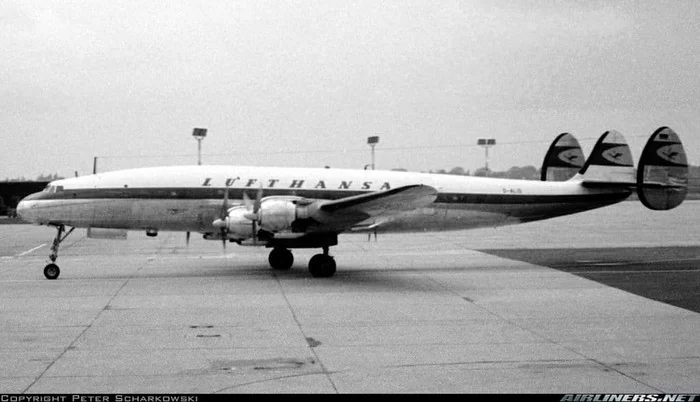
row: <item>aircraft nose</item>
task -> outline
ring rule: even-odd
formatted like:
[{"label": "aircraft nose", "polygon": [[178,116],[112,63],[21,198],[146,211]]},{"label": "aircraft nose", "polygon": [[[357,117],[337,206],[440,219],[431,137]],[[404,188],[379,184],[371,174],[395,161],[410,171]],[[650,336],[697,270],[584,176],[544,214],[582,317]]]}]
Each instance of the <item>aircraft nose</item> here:
[{"label": "aircraft nose", "polygon": [[32,210],[35,202],[33,201],[22,200],[18,204],[16,208],[16,212],[19,217],[23,220],[27,222],[33,222],[35,215]]}]

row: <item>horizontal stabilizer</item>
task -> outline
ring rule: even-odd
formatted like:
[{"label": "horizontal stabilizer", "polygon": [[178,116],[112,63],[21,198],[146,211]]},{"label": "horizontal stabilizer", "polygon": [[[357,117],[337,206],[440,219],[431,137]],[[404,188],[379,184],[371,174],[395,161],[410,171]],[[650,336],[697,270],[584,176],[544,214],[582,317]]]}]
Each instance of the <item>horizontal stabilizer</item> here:
[{"label": "horizontal stabilizer", "polygon": [[563,133],[556,137],[545,156],[541,170],[541,181],[565,181],[575,176],[585,164],[585,157],[578,141],[572,134],[567,133]]},{"label": "horizontal stabilizer", "polygon": [[632,156],[628,145],[622,134],[613,130],[604,133],[598,140],[580,172],[579,176],[582,180],[584,186],[589,187],[630,187],[636,185],[636,179]]},{"label": "horizontal stabilizer", "polygon": [[688,170],[687,157],[678,135],[671,129],[667,127],[660,127],[650,137],[643,151],[639,164],[637,174],[637,192],[641,202],[648,208],[654,210],[668,210],[674,208],[682,203],[687,193],[688,179]]}]

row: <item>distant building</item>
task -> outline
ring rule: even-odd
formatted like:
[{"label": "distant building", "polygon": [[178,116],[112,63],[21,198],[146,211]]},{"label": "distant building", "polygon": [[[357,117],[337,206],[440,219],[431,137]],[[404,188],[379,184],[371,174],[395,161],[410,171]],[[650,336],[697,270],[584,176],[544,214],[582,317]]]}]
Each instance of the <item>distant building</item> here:
[{"label": "distant building", "polygon": [[49,182],[47,181],[14,181],[12,182],[0,182],[0,215],[7,215],[14,217],[16,207],[20,200],[30,194],[43,190]]}]

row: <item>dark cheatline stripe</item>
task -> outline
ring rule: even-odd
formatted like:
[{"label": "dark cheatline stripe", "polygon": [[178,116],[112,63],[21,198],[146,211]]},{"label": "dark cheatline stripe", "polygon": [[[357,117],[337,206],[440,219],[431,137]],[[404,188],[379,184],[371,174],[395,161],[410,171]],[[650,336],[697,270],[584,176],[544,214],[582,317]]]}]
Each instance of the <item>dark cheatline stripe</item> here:
[{"label": "dark cheatline stripe", "polygon": [[475,194],[445,193],[439,194],[436,201],[437,203],[476,204],[537,204],[560,203],[574,203],[611,202],[623,200],[629,196],[631,192],[625,191],[626,192],[577,195],[533,195],[511,194]]},{"label": "dark cheatline stripe", "polygon": [[[225,188],[196,187],[194,188],[122,188],[100,189],[70,189],[56,193],[44,192],[36,193],[27,199],[35,200],[104,199],[185,199],[189,200],[204,199],[224,199]],[[528,204],[573,203],[612,202],[623,200],[629,196],[630,192],[624,192],[578,195],[534,195],[512,194],[483,194],[443,193],[439,194],[435,202],[449,204]],[[263,189],[264,196],[298,196],[308,198],[333,200],[357,195],[371,193],[369,191],[312,190],[306,189],[273,189]],[[255,198],[256,189],[229,189],[229,197],[235,199],[243,199],[243,192],[248,192],[249,197]]]}]

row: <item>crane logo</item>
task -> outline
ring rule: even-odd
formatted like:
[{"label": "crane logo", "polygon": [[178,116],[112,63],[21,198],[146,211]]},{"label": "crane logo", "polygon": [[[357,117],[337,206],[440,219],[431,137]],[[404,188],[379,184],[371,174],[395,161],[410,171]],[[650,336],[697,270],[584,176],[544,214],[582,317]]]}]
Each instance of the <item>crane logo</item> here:
[{"label": "crane logo", "polygon": [[682,165],[687,164],[685,154],[679,144],[674,144],[661,147],[656,152],[658,156],[664,160],[673,164]]},{"label": "crane logo", "polygon": [[583,159],[580,157],[582,156],[579,148],[575,148],[573,149],[569,149],[558,154],[559,159],[568,165],[579,167],[583,166]]},{"label": "crane logo", "polygon": [[623,146],[616,146],[608,149],[603,152],[602,153],[603,158],[612,163],[618,165],[623,165],[627,166],[632,163],[631,158],[628,147],[625,145]]}]

